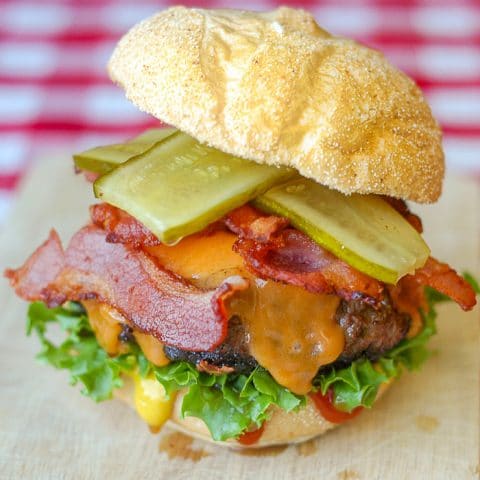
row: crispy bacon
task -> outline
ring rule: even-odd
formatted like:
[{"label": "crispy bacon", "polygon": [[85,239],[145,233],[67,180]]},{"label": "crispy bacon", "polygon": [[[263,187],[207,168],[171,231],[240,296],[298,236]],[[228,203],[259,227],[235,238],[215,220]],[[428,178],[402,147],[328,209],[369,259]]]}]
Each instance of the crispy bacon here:
[{"label": "crispy bacon", "polygon": [[[52,230],[49,238],[27,261],[23,267],[5,272],[18,294],[25,299],[45,301],[51,305],[60,305],[63,301],[96,298],[117,308],[137,329],[154,335],[166,344],[194,351],[212,349],[222,341],[226,332],[226,317],[225,300],[237,290],[245,287],[245,283],[227,282],[214,292],[202,292],[166,270],[152,257],[139,248],[160,243],[148,229],[124,211],[107,204],[91,206],[91,218],[98,227],[92,225],[80,230],[64,254],[58,235]],[[315,293],[332,293],[348,300],[360,298],[374,305],[383,296],[384,284],[356,270],[321,247],[303,233],[288,227],[288,219],[262,213],[248,204],[233,211],[221,222],[217,222],[204,232],[227,227],[239,236],[233,248],[243,257],[248,268],[257,276],[299,286]],[[456,272],[447,265],[430,258],[425,266],[412,275],[405,277],[394,290],[401,290],[407,300],[409,313],[416,311],[423,296],[419,294],[411,306],[411,291],[421,292],[421,285],[428,285],[449,296],[467,310],[473,308],[476,302],[473,290]],[[410,214],[403,201],[393,206],[404,215]]]},{"label": "crispy bacon", "polygon": [[318,293],[336,294],[346,299],[362,298],[373,303],[381,299],[383,288],[382,283],[356,270],[321,247],[304,234],[294,229],[289,228],[284,230],[273,239],[263,242],[241,237],[234,244],[235,251],[241,255],[252,272],[262,278],[267,278],[302,287],[311,292]]},{"label": "crispy bacon", "polygon": [[[384,287],[382,283],[358,271],[325,250],[304,234],[287,226],[280,217],[266,215],[247,204],[235,210],[226,217],[225,223],[235,233],[240,236],[233,248],[241,255],[252,272],[263,278],[269,278],[302,287],[314,293],[334,293],[346,299],[361,297],[374,304],[381,296]],[[469,310],[476,304],[475,293],[469,284],[450,267],[430,257],[425,266],[417,271],[414,276],[408,276],[398,288],[404,291],[414,292],[413,283],[430,286],[453,299],[465,310]],[[417,231],[422,232],[422,224],[420,218],[410,212],[404,201],[387,197],[383,198],[408,220]],[[417,294],[424,289],[416,289],[415,307],[409,308],[409,314],[418,309],[423,294]]]},{"label": "crispy bacon", "polygon": [[32,301],[40,299],[44,286],[53,282],[62,269],[64,264],[64,253],[59,236],[55,230],[51,230],[48,238],[27,260],[22,267],[15,270],[11,269],[7,269],[4,274],[10,281],[18,296],[27,300]]},{"label": "crispy bacon", "polygon": [[[239,236],[234,248],[241,255],[252,272],[261,277],[268,278],[299,286],[316,293],[335,293],[347,299],[363,297],[372,303],[381,297],[383,284],[372,278],[359,272],[325,250],[304,234],[288,227],[288,219],[263,213],[248,204],[234,210],[224,218],[223,224]],[[131,244],[137,246],[152,246],[160,243],[156,237],[143,225],[124,211],[107,204],[91,206],[91,214],[93,222],[107,231],[107,242]],[[426,265],[415,273],[414,280],[424,285],[428,285],[446,294],[456,301],[465,309],[471,309],[475,303],[475,294],[469,285],[450,267],[430,258]],[[419,217],[411,213],[404,201],[387,197],[382,197],[401,214],[421,233],[422,227]],[[204,231],[221,228],[222,222],[217,222]]]},{"label": "crispy bacon", "polygon": [[376,303],[381,297],[383,289],[382,283],[356,270],[321,247],[305,234],[292,228],[287,228],[288,220],[272,215],[268,216],[246,204],[232,212],[225,218],[226,226],[240,237],[234,245],[234,250],[243,257],[247,266],[253,273],[262,278],[267,278],[302,287],[314,293],[334,293],[346,299],[363,298],[371,303]]},{"label": "crispy bacon", "polygon": [[424,285],[430,286],[439,292],[445,294],[459,304],[463,310],[471,310],[476,304],[475,292],[469,283],[465,280],[453,269],[449,265],[440,262],[432,257],[430,257],[424,266],[416,271],[414,276],[415,280]]},{"label": "crispy bacon", "polygon": [[93,223],[102,228],[107,232],[106,241],[112,243],[126,243],[138,246],[155,246],[160,244],[158,238],[145,226],[133,217],[124,211],[109,204],[103,203],[90,206],[90,215]]},{"label": "crispy bacon", "polygon": [[284,229],[289,225],[289,220],[285,218],[272,215],[264,214],[248,204],[234,210],[227,215],[224,220],[226,225],[232,232],[245,238],[263,242],[270,240],[272,236]]},{"label": "crispy bacon", "polygon": [[[125,211],[106,203],[102,203],[90,206],[90,214],[92,222],[107,232],[106,241],[112,243],[121,243],[130,244],[138,247],[143,246],[148,247],[162,244],[155,235],[145,226]],[[271,236],[287,227],[290,222],[285,218],[264,214],[247,204],[234,210],[223,219],[208,226],[202,233],[207,235],[213,231],[227,227],[234,233],[241,234],[245,237],[263,241],[269,240]]]},{"label": "crispy bacon", "polygon": [[[160,240],[145,226],[125,211],[106,203],[103,203],[90,206],[90,214],[92,222],[107,232],[106,241],[110,243],[118,243],[129,244],[138,247],[146,247],[157,246],[161,244]],[[225,230],[225,225],[221,220],[208,225],[201,233],[203,235],[209,235],[219,230]]]},{"label": "crispy bacon", "polygon": [[80,230],[72,239],[67,249],[63,253],[57,233],[52,232],[48,240],[18,269],[5,272],[18,295],[27,300],[42,300],[50,306],[57,306],[68,300],[97,299],[117,309],[137,330],[154,336],[165,344],[192,351],[212,350],[224,340],[227,332],[227,315],[225,301],[237,291],[247,288],[248,282],[239,276],[228,279],[215,290],[202,291],[159,265],[154,258],[143,251],[128,245],[106,242],[105,232],[96,226],[90,225]]},{"label": "crispy bacon", "polygon": [[407,337],[410,338],[416,335],[421,331],[423,324],[420,312],[420,309],[426,310],[427,304],[424,290],[424,285],[420,284],[413,275],[406,275],[400,279],[396,285],[387,285],[393,304],[398,311],[409,315],[411,319],[410,326]]},{"label": "crispy bacon", "polygon": [[220,366],[214,365],[210,363],[206,360],[201,360],[197,363],[196,367],[198,371],[207,373],[215,375],[221,375],[225,373],[230,373],[236,370],[233,367],[225,365]]}]

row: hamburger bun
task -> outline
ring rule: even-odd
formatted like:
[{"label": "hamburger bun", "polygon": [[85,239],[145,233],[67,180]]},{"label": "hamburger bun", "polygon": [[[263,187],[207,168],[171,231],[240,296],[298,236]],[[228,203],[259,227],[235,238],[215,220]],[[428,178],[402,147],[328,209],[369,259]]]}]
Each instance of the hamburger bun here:
[{"label": "hamburger bun", "polygon": [[[321,435],[339,425],[327,421],[320,414],[311,399],[308,396],[306,406],[297,412],[287,412],[275,406],[271,406],[270,417],[266,422],[264,430],[259,440],[253,445],[243,445],[235,440],[219,441],[214,441],[211,436],[207,427],[203,421],[195,417],[181,417],[181,408],[184,392],[178,392],[172,413],[166,425],[171,428],[196,438],[216,444],[236,449],[251,448],[257,448],[300,443]],[[134,385],[132,379],[124,376],[124,386],[114,391],[115,397],[135,409],[134,400]],[[391,382],[382,384],[377,395],[377,401],[390,386]]]},{"label": "hamburger bun", "polygon": [[174,7],[157,14],[137,25],[121,39],[109,62],[110,77],[125,89],[126,96],[142,110],[208,144],[225,152],[261,163],[294,167],[304,176],[347,194],[355,192],[381,194],[426,203],[436,201],[440,195],[444,169],[441,133],[420,90],[410,78],[391,65],[382,54],[348,39],[333,36],[318,26],[308,12],[283,7],[266,13],[225,10],[208,10]]}]

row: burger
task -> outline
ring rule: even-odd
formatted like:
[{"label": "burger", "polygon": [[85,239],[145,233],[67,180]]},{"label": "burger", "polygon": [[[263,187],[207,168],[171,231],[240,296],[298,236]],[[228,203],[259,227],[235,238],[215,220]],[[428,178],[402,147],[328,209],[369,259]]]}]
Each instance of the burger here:
[{"label": "burger", "polygon": [[[36,332],[43,348],[38,356],[55,367],[70,370],[71,384],[82,383],[82,393],[99,402],[116,395],[131,403],[154,432],[166,423],[191,435],[239,448],[298,442],[317,436],[371,408],[401,372],[418,369],[428,356],[427,342],[435,332],[435,303],[450,298],[466,311],[475,307],[475,281],[431,257],[422,235],[421,220],[404,202],[434,203],[440,195],[444,168],[440,129],[418,87],[377,52],[323,30],[306,11],[283,8],[264,13],[232,10],[208,10],[173,7],[138,24],[121,39],[109,62],[109,74],[135,105],[170,127],[154,128],[125,143],[94,148],[74,156],[76,170],[86,172],[99,202],[90,208],[90,222],[75,234],[65,249],[55,230],[21,267],[4,272],[18,296],[31,302],[26,331]],[[50,329],[58,324],[65,339],[54,343]]]}]

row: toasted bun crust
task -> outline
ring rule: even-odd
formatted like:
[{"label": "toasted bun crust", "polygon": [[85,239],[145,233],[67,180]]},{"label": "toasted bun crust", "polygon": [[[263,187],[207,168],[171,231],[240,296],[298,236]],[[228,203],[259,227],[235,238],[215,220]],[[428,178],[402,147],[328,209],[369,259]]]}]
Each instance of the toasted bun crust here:
[{"label": "toasted bun crust", "polygon": [[[312,401],[308,397],[306,406],[298,412],[288,413],[277,407],[273,407],[270,412],[271,416],[265,425],[264,431],[258,442],[250,446],[245,446],[234,440],[230,440],[223,442],[214,441],[211,437],[207,427],[203,421],[194,417],[186,417],[182,419],[180,413],[183,395],[181,392],[176,399],[171,419],[166,423],[169,427],[187,434],[196,438],[232,448],[240,449],[245,448],[257,448],[280,445],[300,443],[321,435],[337,426],[325,420],[318,412]],[[127,403],[130,407],[134,408],[133,395],[133,382],[128,378],[124,378],[124,388],[115,391],[115,397]],[[377,396],[377,400],[387,389],[391,383],[381,385]]]},{"label": "toasted bun crust", "polygon": [[318,26],[308,12],[283,7],[267,13],[226,10],[208,10],[174,7],[157,14],[137,25],[121,39],[109,63],[110,77],[125,89],[127,97],[141,109],[193,136],[200,141],[228,153],[262,163],[294,167],[304,176],[348,194],[353,192],[383,194],[421,202],[432,202],[439,198],[444,171],[444,160],[441,144],[441,133],[421,92],[411,79],[388,63],[382,54],[347,39],[333,36]]}]

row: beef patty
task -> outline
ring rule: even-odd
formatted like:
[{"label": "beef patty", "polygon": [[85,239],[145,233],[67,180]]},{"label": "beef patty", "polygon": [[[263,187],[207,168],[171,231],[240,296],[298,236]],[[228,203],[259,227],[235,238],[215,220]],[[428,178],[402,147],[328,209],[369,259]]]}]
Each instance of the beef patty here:
[{"label": "beef patty", "polygon": [[[410,325],[410,316],[396,311],[387,293],[380,304],[374,307],[361,300],[341,301],[337,309],[335,319],[344,332],[345,340],[345,346],[341,355],[332,365],[340,367],[348,365],[357,358],[364,356],[372,360],[376,359],[392,348],[405,337]],[[258,364],[249,351],[247,333],[239,317],[235,316],[229,320],[228,333],[226,340],[214,350],[209,352],[191,352],[168,346],[164,347],[166,356],[173,361],[186,361],[197,365],[201,362],[217,367],[230,367],[239,373],[250,373]]]}]

